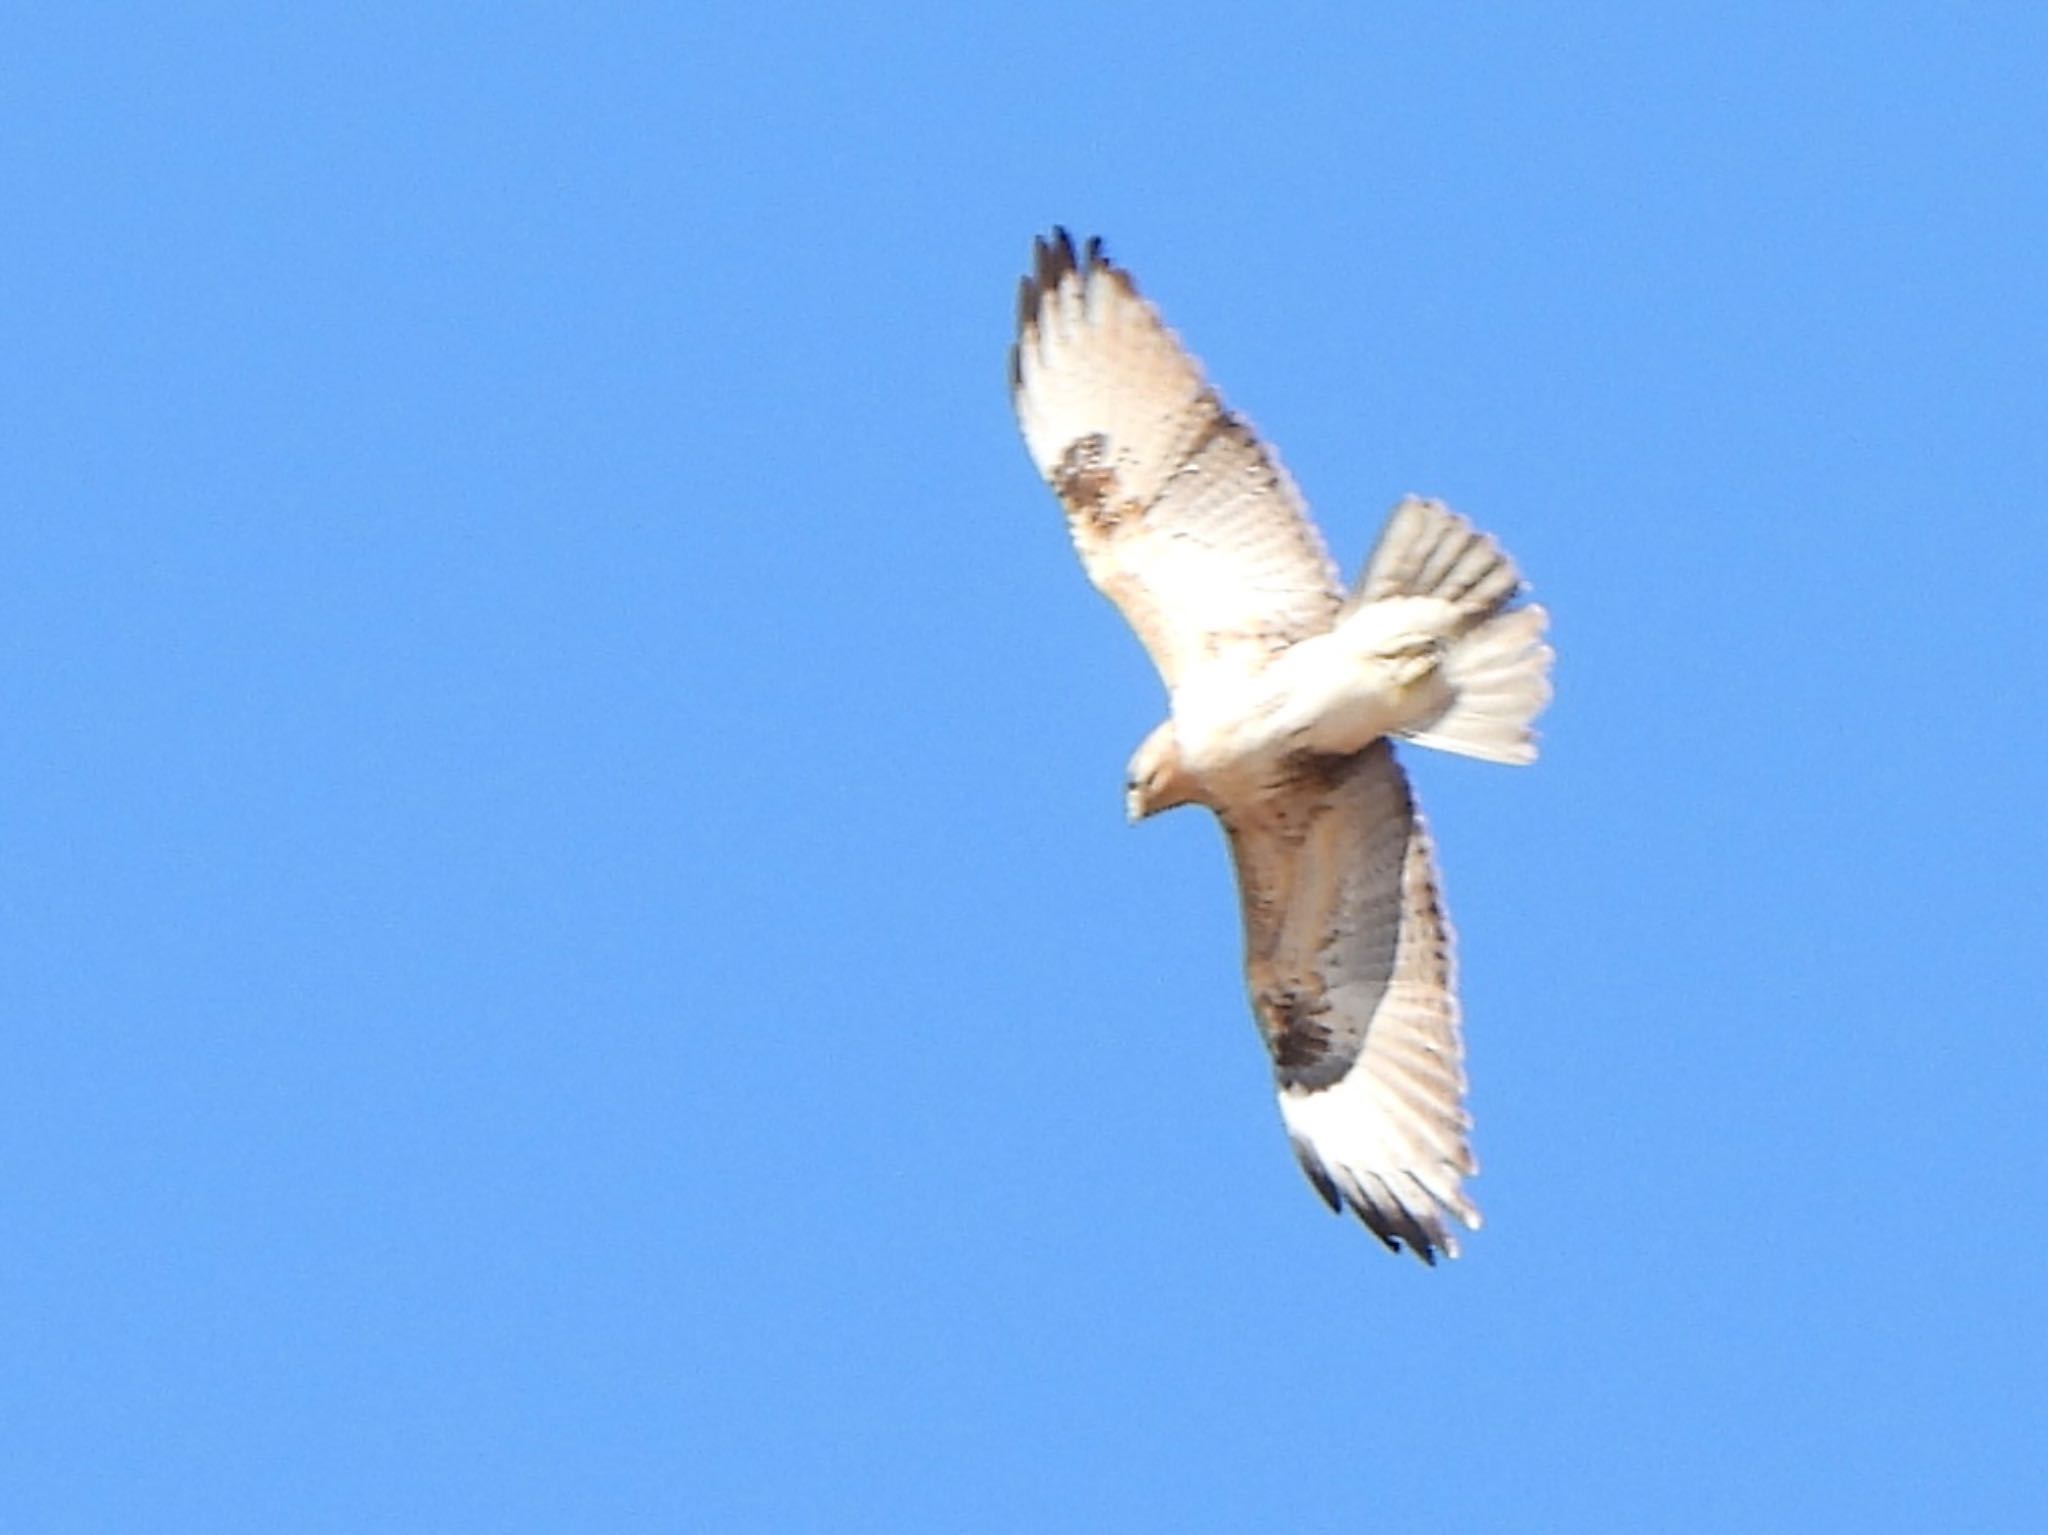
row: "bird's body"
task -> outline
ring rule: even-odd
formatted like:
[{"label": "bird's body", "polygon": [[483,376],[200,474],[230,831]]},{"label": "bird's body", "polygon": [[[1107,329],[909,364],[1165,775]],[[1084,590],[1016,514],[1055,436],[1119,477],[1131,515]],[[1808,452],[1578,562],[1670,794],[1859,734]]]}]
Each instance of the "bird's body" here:
[{"label": "bird's body", "polygon": [[1253,785],[1287,777],[1290,764],[1305,756],[1352,755],[1374,740],[1413,727],[1441,709],[1445,693],[1438,667],[1439,642],[1423,635],[1385,633],[1370,608],[1329,633],[1300,641],[1258,667],[1216,666],[1188,680],[1172,699],[1172,725],[1184,768],[1199,780],[1215,782],[1221,797],[1203,803],[1227,804]]},{"label": "bird's body", "polygon": [[1478,1225],[1461,1180],[1472,1172],[1451,935],[1438,898],[1432,844],[1387,739],[1396,736],[1501,763],[1533,760],[1532,719],[1550,696],[1544,610],[1513,605],[1521,580],[1502,550],[1440,504],[1411,498],[1396,507],[1356,587],[1347,594],[1286,472],[1244,421],[1229,411],[1135,285],[1091,243],[1083,253],[1061,231],[1037,244],[1035,271],[1022,284],[1010,379],[1020,426],[1034,461],[1060,499],[1089,578],[1126,613],[1170,690],[1170,716],[1142,744],[1130,764],[1126,803],[1134,819],[1188,802],[1208,806],[1222,821],[1238,872],[1252,1009],[1273,1058],[1282,1114],[1305,1172],[1332,1207],[1350,1205],[1383,1241],[1428,1259],[1458,1251],[1444,1216]]}]

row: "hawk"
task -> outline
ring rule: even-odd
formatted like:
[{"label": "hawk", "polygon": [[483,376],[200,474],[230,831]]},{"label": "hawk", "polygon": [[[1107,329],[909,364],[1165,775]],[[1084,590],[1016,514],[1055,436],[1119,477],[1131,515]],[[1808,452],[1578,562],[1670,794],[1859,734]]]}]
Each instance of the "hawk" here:
[{"label": "hawk", "polygon": [[1251,1010],[1272,1059],[1281,1113],[1301,1168],[1332,1210],[1352,1209],[1386,1246],[1430,1262],[1459,1253],[1453,1222],[1475,1230],[1481,1218],[1462,1185],[1474,1172],[1453,949],[1428,830],[1391,742],[1394,738],[1504,764],[1534,760],[1533,720],[1551,697],[1545,609],[1519,602],[1522,579],[1500,545],[1439,502],[1409,497],[1394,507],[1356,585],[1347,593],[1301,498],[1273,451],[1221,400],[1191,356],[1097,239],[1078,249],[1063,228],[1035,241],[1033,269],[1022,279],[1009,375],[1015,412],[1032,461],[1058,498],[1087,577],[1124,613],[1170,693],[1170,716],[1141,743],[1128,766],[1125,807],[1132,822],[1183,804],[1205,804],[1221,821],[1237,873]]}]

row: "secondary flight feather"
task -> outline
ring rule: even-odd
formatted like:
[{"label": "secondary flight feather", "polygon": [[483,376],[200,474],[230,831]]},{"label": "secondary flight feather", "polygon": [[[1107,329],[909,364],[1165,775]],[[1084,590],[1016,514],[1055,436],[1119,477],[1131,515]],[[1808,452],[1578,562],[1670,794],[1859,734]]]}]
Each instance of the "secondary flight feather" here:
[{"label": "secondary flight feather", "polygon": [[1440,898],[1432,844],[1390,737],[1508,764],[1534,760],[1533,720],[1551,697],[1545,610],[1517,603],[1522,580],[1500,546],[1440,503],[1409,497],[1394,508],[1356,586],[1347,593],[1296,488],[1270,448],[1228,407],[1132,280],[1092,239],[1082,249],[1061,229],[1035,243],[1033,269],[1021,282],[1009,383],[1027,451],[1058,498],[1088,578],[1123,611],[1170,692],[1170,715],[1140,746],[1127,771],[1127,810],[1133,820],[1186,803],[1207,805],[1222,821],[1238,877],[1252,1013],[1272,1056],[1282,1117],[1303,1170],[1332,1209],[1351,1208],[1387,1246],[1432,1261],[1459,1252],[1453,1227],[1480,1224],[1462,1182],[1474,1173],[1452,935]]}]

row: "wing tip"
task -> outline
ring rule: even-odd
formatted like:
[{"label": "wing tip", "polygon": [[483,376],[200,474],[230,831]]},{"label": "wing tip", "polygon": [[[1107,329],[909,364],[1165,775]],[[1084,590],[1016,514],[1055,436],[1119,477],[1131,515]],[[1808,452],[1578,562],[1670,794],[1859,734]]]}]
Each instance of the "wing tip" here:
[{"label": "wing tip", "polygon": [[1072,237],[1063,225],[1054,225],[1049,234],[1034,236],[1029,270],[1018,281],[1013,340],[1008,356],[1008,382],[1013,401],[1023,391],[1023,348],[1038,343],[1042,327],[1041,320],[1047,301],[1067,275],[1078,270]]},{"label": "wing tip", "polygon": [[1072,277],[1084,285],[1099,273],[1115,282],[1123,291],[1135,297],[1138,289],[1128,275],[1109,258],[1103,238],[1096,234],[1078,243],[1065,225],[1055,224],[1048,233],[1034,236],[1029,270],[1019,279],[1013,341],[1008,354],[1008,383],[1013,402],[1024,389],[1023,349],[1040,344],[1047,304]]},{"label": "wing tip", "polygon": [[[1410,1254],[1434,1269],[1439,1259],[1456,1260],[1463,1251],[1453,1228],[1454,1221],[1472,1232],[1480,1229],[1483,1217],[1454,1184],[1448,1198],[1432,1189],[1412,1172],[1388,1177],[1325,1162],[1312,1144],[1291,1136],[1295,1156],[1310,1184],[1334,1214],[1352,1213],[1389,1252]],[[1395,1185],[1398,1180],[1412,1186],[1412,1194],[1404,1199]]]},{"label": "wing tip", "polygon": [[[1049,234],[1034,236],[1031,271],[1025,279],[1020,299],[1029,299],[1029,311],[1034,318],[1046,295],[1055,291],[1068,276],[1082,273],[1086,270],[1070,233],[1064,226],[1055,224]],[[1099,248],[1099,240],[1091,240],[1086,248],[1091,262]]]},{"label": "wing tip", "polygon": [[1077,277],[1085,281],[1100,273],[1134,295],[1137,289],[1130,276],[1109,257],[1103,237],[1094,234],[1078,244],[1066,226],[1055,224],[1048,233],[1034,236],[1030,269],[1019,281],[1017,327],[1020,335],[1036,328],[1047,297],[1058,290],[1069,277]]}]

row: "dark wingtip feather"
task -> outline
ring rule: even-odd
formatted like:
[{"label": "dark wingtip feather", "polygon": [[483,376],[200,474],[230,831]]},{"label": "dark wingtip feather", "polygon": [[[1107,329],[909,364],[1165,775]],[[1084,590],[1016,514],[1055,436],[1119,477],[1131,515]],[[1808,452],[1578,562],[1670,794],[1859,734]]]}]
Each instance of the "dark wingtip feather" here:
[{"label": "dark wingtip feather", "polygon": [[1369,1188],[1340,1185],[1310,1147],[1295,1141],[1293,1146],[1298,1162],[1315,1191],[1333,1212],[1344,1213],[1347,1209],[1392,1253],[1410,1252],[1428,1266],[1435,1267],[1439,1256],[1455,1256],[1455,1247],[1432,1214],[1418,1214],[1401,1202],[1391,1189],[1384,1189],[1384,1197],[1376,1197]]},{"label": "dark wingtip feather", "polygon": [[1064,226],[1055,225],[1049,234],[1034,237],[1032,269],[1020,289],[1019,324],[1036,312],[1045,295],[1055,289],[1066,276],[1073,274],[1085,275],[1098,270],[1113,272],[1118,271],[1106,256],[1102,239],[1098,236],[1089,238],[1078,252],[1072,235]]},{"label": "dark wingtip feather", "polygon": [[1076,270],[1076,257],[1071,239],[1064,227],[1056,226],[1049,237],[1039,237],[1034,243],[1034,258],[1035,280],[1041,296],[1054,290],[1066,273]]},{"label": "dark wingtip feather", "polygon": [[1016,325],[1018,336],[1023,337],[1035,331],[1046,297],[1056,289],[1063,276],[1076,269],[1073,246],[1065,229],[1056,225],[1050,235],[1034,237],[1031,270],[1019,280]]},{"label": "dark wingtip feather", "polygon": [[1344,1201],[1340,1190],[1314,1153],[1300,1142],[1295,1142],[1293,1147],[1299,1164],[1314,1189],[1332,1212],[1342,1213]]},{"label": "dark wingtip feather", "polygon": [[1071,233],[1063,226],[1055,224],[1049,234],[1034,236],[1031,269],[1018,282],[1015,328],[1016,339],[1009,353],[1009,382],[1013,396],[1021,387],[1020,347],[1035,336],[1045,302],[1067,276],[1103,270],[1121,279],[1123,275],[1107,262],[1100,237],[1091,237],[1086,243],[1084,256],[1078,253]]},{"label": "dark wingtip feather", "polygon": [[1422,1224],[1390,1190],[1384,1190],[1385,1198],[1375,1198],[1366,1190],[1367,1198],[1358,1205],[1360,1215],[1373,1230],[1398,1251],[1402,1244],[1426,1262],[1433,1263],[1433,1244]]},{"label": "dark wingtip feather", "polygon": [[1388,1251],[1398,1254],[1404,1250],[1402,1241],[1382,1220],[1362,1207],[1354,1205],[1353,1209],[1372,1236],[1381,1242]]},{"label": "dark wingtip feather", "polygon": [[1338,1182],[1308,1149],[1296,1146],[1297,1157],[1314,1187],[1333,1211],[1349,1210],[1390,1252],[1410,1252],[1428,1266],[1435,1267],[1439,1256],[1456,1256],[1456,1247],[1433,1212],[1413,1210],[1383,1184],[1377,1195],[1371,1187]]}]

